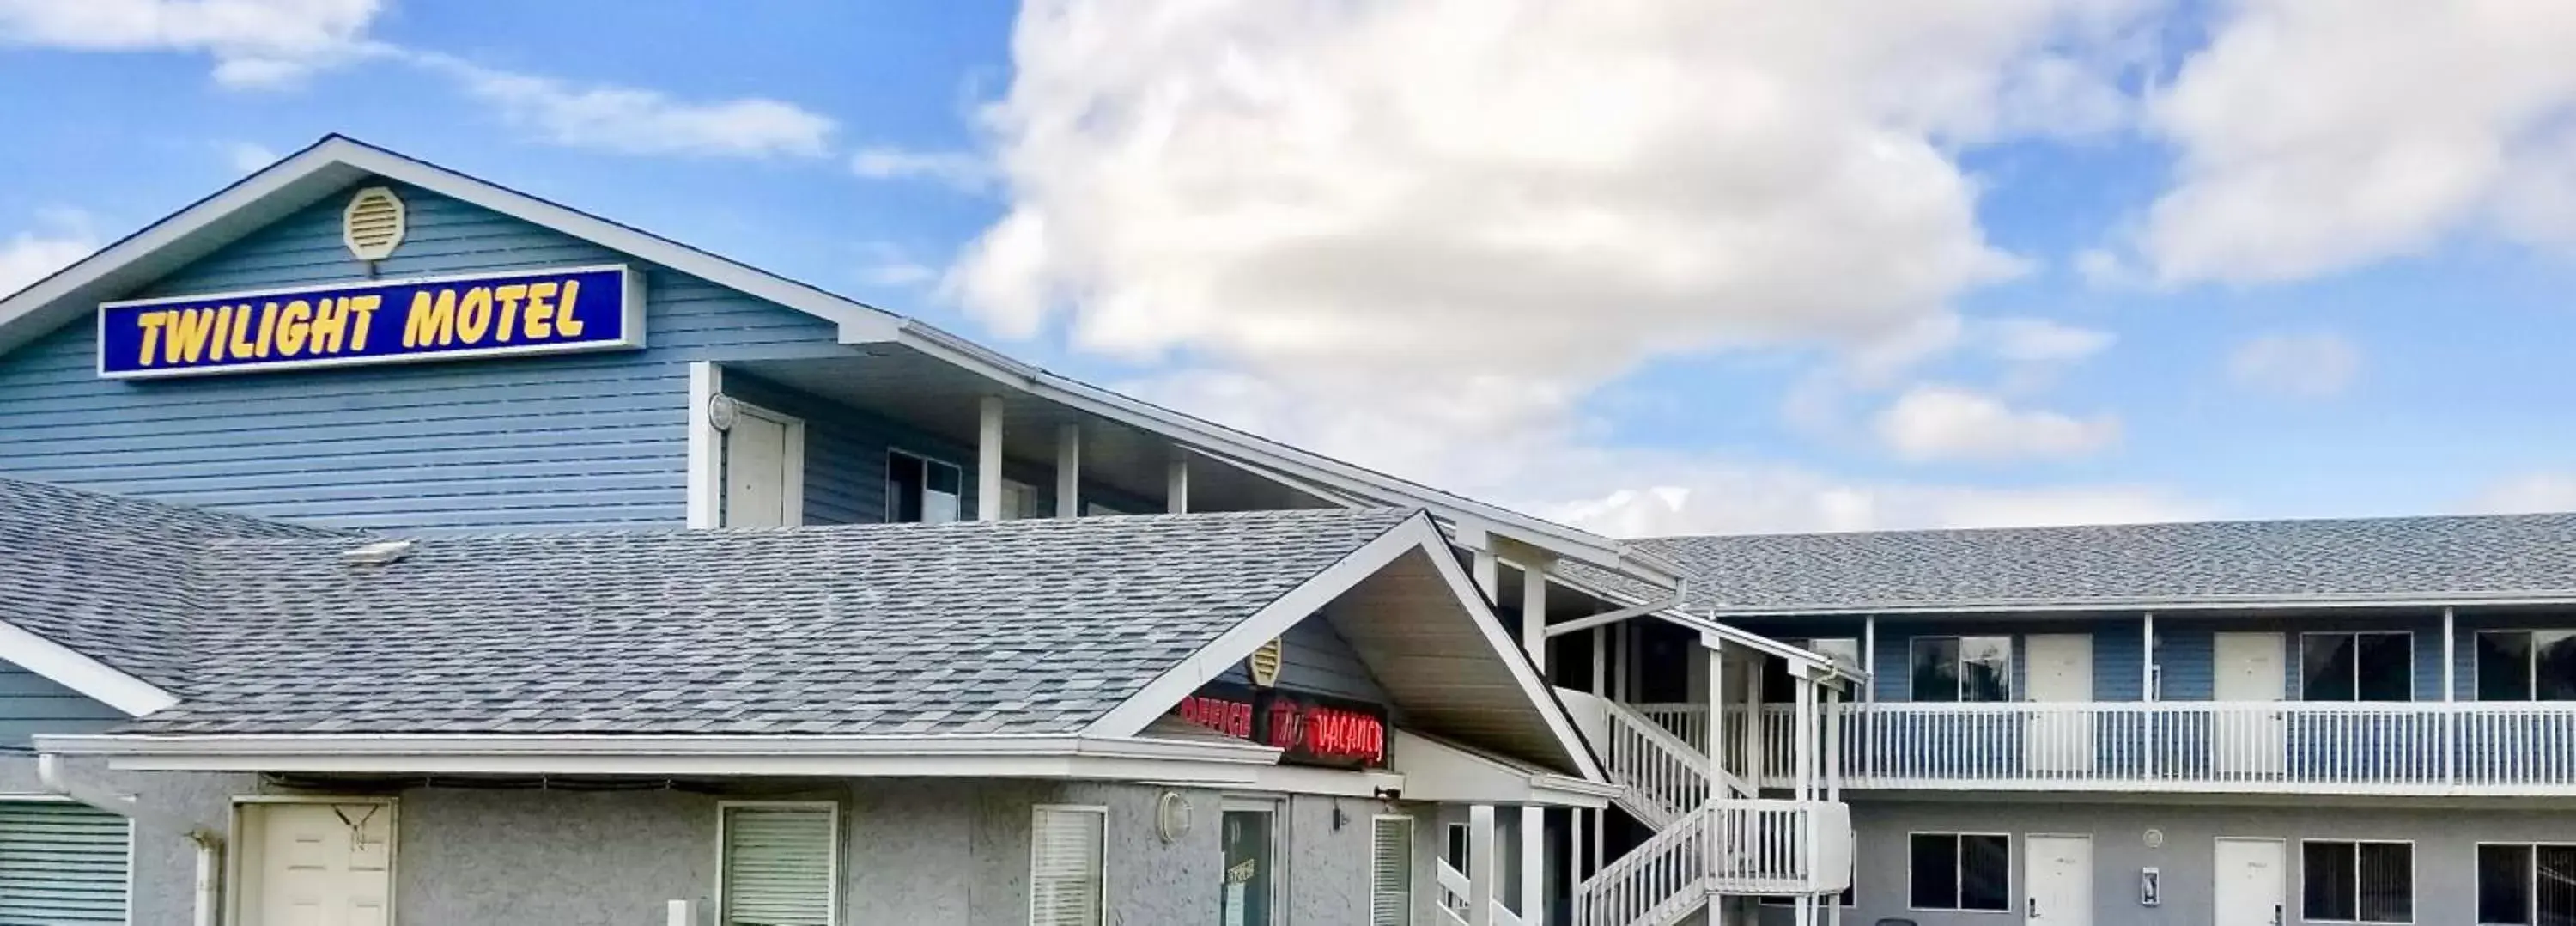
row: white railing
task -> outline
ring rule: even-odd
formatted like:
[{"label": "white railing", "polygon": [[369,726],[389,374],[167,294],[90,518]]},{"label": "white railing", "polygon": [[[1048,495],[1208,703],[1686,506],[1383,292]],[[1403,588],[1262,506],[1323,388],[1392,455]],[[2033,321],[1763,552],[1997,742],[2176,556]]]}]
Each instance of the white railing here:
[{"label": "white railing", "polygon": [[[2576,703],[2498,703],[2162,702],[1867,703],[1844,705],[1842,784],[1852,788],[1995,790],[2115,790],[2532,796],[2576,794]],[[1761,735],[1765,786],[1788,787],[1793,769],[1795,723],[1787,707],[1764,709]],[[1654,705],[1639,714],[1688,724],[1698,705]]]},{"label": "white railing", "polygon": [[1577,885],[1571,899],[1574,926],[1666,926],[1708,901],[1709,870],[1706,860],[1711,857],[1706,837],[1709,813],[1688,813]]},{"label": "white railing", "polygon": [[1607,756],[1613,781],[1623,788],[1622,805],[1652,828],[1665,828],[1689,809],[1700,806],[1709,799],[1710,783],[1704,756],[1651,718],[1613,702],[1608,705]]},{"label": "white railing", "polygon": [[[1452,926],[1465,926],[1469,921],[1468,913],[1472,911],[1470,880],[1444,858],[1435,861],[1439,896],[1436,908],[1442,916],[1443,922]],[[1490,901],[1493,926],[1523,926],[1523,919],[1507,907],[1499,895]]]},{"label": "white railing", "polygon": [[1715,803],[1706,811],[1718,849],[1711,888],[1728,894],[1813,894],[1838,892],[1847,885],[1852,836],[1847,804],[1815,801],[1765,800],[1732,800]]}]

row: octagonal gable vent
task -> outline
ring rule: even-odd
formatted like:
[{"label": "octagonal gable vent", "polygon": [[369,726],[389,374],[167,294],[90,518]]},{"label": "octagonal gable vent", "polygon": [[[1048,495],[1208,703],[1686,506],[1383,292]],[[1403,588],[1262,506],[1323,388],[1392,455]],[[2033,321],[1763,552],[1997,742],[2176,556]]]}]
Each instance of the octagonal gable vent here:
[{"label": "octagonal gable vent", "polygon": [[355,193],[344,213],[343,239],[352,254],[361,260],[376,261],[388,258],[404,237],[406,218],[403,202],[387,187],[370,187]]}]

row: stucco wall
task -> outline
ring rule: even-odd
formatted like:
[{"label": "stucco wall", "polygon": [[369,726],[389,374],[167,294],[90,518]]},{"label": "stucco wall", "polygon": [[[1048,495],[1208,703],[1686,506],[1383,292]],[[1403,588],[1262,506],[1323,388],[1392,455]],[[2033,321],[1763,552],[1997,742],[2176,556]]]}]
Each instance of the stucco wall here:
[{"label": "stucco wall", "polygon": [[[134,796],[139,804],[164,814],[191,820],[222,833],[228,828],[231,795],[258,793],[258,782],[254,776],[225,774],[113,773],[92,762],[69,762],[68,776],[115,793]],[[133,829],[134,849],[130,899],[132,924],[186,923],[193,917],[196,846],[180,829],[138,822]],[[22,795],[42,793],[33,756],[0,755],[0,794]]]},{"label": "stucco wall", "polygon": [[[1845,910],[1844,922],[1867,924],[1886,916],[1910,919],[1923,926],[1984,926],[2018,920],[2015,913],[1908,911],[1908,832],[2010,832],[2013,836],[2012,897],[2026,898],[2024,837],[2032,833],[2091,835],[2095,861],[2093,926],[2203,926],[2212,922],[2215,840],[2221,836],[2285,839],[2288,870],[2286,923],[2298,924],[2301,876],[2298,844],[2303,838],[2413,841],[2416,926],[2471,926],[2475,921],[2475,842],[2576,841],[2576,807],[2539,808],[2486,805],[2400,809],[2354,805],[2193,806],[2178,804],[2061,804],[1954,802],[1870,802],[1853,806],[1858,843],[1856,907]],[[2141,906],[2136,891],[2141,868],[2159,868],[2163,895],[2159,907]],[[1785,908],[1766,908],[1765,924],[1787,924],[1791,917]],[[2162,847],[2148,848],[2144,834],[2150,829],[2161,831]]]},{"label": "stucco wall", "polygon": [[717,840],[716,797],[670,790],[622,791],[443,788],[413,788],[400,793],[396,898],[402,923],[543,923],[583,926],[658,925],[668,899],[689,899],[705,907],[713,880]]}]

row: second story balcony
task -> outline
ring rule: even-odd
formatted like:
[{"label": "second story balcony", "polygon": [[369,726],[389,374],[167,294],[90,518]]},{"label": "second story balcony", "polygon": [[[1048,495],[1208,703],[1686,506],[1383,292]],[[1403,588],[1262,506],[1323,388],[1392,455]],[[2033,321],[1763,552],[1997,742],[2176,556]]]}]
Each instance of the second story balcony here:
[{"label": "second story balcony", "polygon": [[[2535,797],[2576,795],[2576,702],[2148,702],[1859,703],[1842,706],[1830,728],[1839,727],[1842,786],[1865,790],[2240,793]],[[1787,708],[1765,707],[1757,741],[1745,741],[1741,708],[1728,718],[1727,765],[1742,768],[1751,749],[1765,786],[1785,786],[1791,780],[1795,727]],[[1705,706],[1696,704],[1648,704],[1637,709],[1695,746],[1705,743]]]}]

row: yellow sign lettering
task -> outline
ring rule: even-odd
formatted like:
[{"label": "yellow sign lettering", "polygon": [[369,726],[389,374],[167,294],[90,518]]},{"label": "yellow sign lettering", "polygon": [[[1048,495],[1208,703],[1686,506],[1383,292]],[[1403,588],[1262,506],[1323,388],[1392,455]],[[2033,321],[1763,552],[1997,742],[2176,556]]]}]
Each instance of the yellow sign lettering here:
[{"label": "yellow sign lettering", "polygon": [[553,318],[555,306],[550,300],[560,288],[555,282],[536,282],[528,285],[526,306],[523,325],[524,336],[529,340],[541,340],[551,338],[554,333]]},{"label": "yellow sign lettering", "polygon": [[316,357],[340,353],[346,334],[347,316],[345,299],[325,300],[317,305],[308,340],[308,352]]},{"label": "yellow sign lettering", "polygon": [[555,328],[563,338],[577,338],[582,336],[585,325],[576,315],[575,310],[578,303],[579,280],[567,278],[562,285],[562,297],[560,301]]},{"label": "yellow sign lettering", "polygon": [[499,285],[493,289],[493,298],[500,308],[498,325],[494,332],[496,343],[508,343],[512,339],[517,320],[520,300],[526,296],[529,286],[522,284]]},{"label": "yellow sign lettering", "polygon": [[219,310],[212,308],[175,310],[168,335],[165,339],[165,362],[174,364],[199,362],[205,355],[208,343],[215,329]]},{"label": "yellow sign lettering", "polygon": [[[261,316],[256,345],[256,356],[263,359],[270,357],[274,344],[279,311],[278,303],[267,303]],[[289,304],[302,304],[300,299]]]},{"label": "yellow sign lettering", "polygon": [[415,293],[407,314],[403,346],[407,348],[427,346],[433,343],[445,345],[453,342],[457,307],[455,289],[440,289],[434,297],[426,290]]},{"label": "yellow sign lettering", "polygon": [[[313,313],[313,305],[305,300],[295,300],[288,303],[281,312],[276,327],[276,349],[279,357],[290,358],[297,357],[304,347],[310,330]],[[322,301],[326,303],[333,301],[327,298]]]},{"label": "yellow sign lettering", "polygon": [[371,327],[372,313],[380,307],[383,299],[382,295],[370,294],[340,299],[345,311],[354,318],[350,339],[350,350],[355,354],[366,350]]},{"label": "yellow sign lettering", "polygon": [[136,323],[140,331],[140,347],[138,365],[149,366],[153,363],[154,349],[159,339],[161,328],[172,313],[168,311],[152,311],[138,314]]},{"label": "yellow sign lettering", "polygon": [[456,333],[459,341],[468,345],[478,345],[489,331],[492,320],[492,293],[490,287],[476,286],[467,289],[462,295],[456,317]]}]

